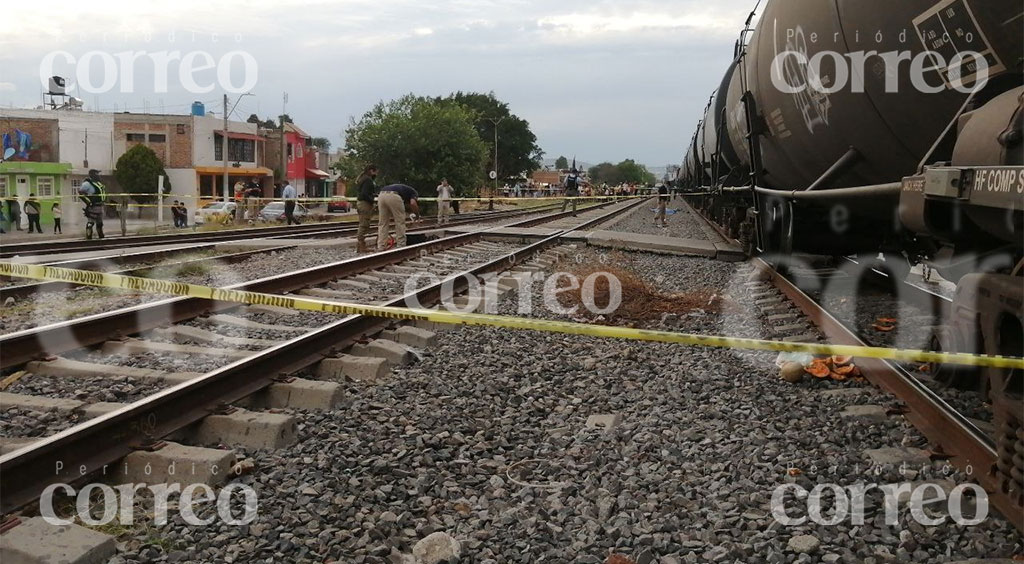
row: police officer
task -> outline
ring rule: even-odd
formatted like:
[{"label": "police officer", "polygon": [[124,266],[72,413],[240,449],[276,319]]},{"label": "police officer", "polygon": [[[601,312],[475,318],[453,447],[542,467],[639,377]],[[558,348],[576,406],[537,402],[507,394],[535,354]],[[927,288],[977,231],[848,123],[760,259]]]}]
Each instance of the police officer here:
[{"label": "police officer", "polygon": [[103,224],[105,188],[99,177],[99,170],[92,169],[88,172],[88,177],[83,181],[78,191],[81,199],[85,205],[83,210],[86,218],[86,239],[92,239],[94,226],[99,239],[104,239]]},{"label": "police officer", "polygon": [[565,181],[565,195],[568,197],[563,201],[562,212],[565,212],[571,201],[573,216],[576,217],[577,205],[577,199],[579,195],[579,187],[580,181],[579,176],[579,172],[575,167],[572,168]]}]

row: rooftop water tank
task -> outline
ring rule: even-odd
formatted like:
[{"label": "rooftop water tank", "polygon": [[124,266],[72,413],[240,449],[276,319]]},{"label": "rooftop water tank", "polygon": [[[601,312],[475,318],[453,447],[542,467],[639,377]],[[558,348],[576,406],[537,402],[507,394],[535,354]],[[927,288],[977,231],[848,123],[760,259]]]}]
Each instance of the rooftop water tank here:
[{"label": "rooftop water tank", "polygon": [[202,102],[198,101],[194,101],[192,104],[191,111],[192,115],[201,117],[205,116],[205,106]]}]

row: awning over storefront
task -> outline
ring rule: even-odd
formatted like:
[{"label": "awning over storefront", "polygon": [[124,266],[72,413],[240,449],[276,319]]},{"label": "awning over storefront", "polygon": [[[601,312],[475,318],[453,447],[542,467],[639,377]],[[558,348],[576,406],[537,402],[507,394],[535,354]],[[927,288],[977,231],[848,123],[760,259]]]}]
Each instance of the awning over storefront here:
[{"label": "awning over storefront", "polygon": [[311,169],[306,169],[307,176],[312,177],[316,177],[324,179],[329,177],[329,174],[319,169],[309,168]]},{"label": "awning over storefront", "polygon": [[[273,175],[273,170],[263,167],[238,167],[228,166],[227,171],[230,176],[269,176]],[[196,167],[195,170],[198,174],[223,174],[226,168],[222,167]]]},{"label": "awning over storefront", "polygon": [[72,167],[70,163],[37,162],[21,161],[5,161],[0,164],[0,173],[9,174],[30,174],[53,175],[66,175],[71,173]]},{"label": "awning over storefront", "polygon": [[[266,139],[261,136],[253,134],[241,132],[231,132],[229,131],[227,135],[229,139],[241,139],[262,141]],[[215,130],[215,134],[224,136],[224,130]]]}]

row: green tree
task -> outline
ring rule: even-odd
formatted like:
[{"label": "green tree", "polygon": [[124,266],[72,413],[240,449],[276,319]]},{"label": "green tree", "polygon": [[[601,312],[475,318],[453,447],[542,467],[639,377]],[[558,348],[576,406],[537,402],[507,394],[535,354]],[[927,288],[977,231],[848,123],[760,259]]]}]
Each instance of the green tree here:
[{"label": "green tree", "polygon": [[614,186],[620,184],[624,181],[617,166],[609,162],[603,162],[588,169],[588,176],[592,184],[606,184]]},{"label": "green tree", "polygon": [[[132,199],[139,203],[146,203],[151,202],[158,191],[158,176],[166,176],[163,164],[152,149],[144,145],[135,145],[123,154],[117,161],[114,172],[114,176],[122,192],[133,194]],[[165,194],[170,192],[171,187],[169,179],[165,178],[164,185]]]},{"label": "green tree", "polygon": [[568,159],[564,156],[559,156],[555,162],[555,168],[558,170],[565,170],[569,168],[569,163]]},{"label": "green tree", "polygon": [[616,165],[625,182],[648,185],[655,183],[655,176],[647,170],[645,166],[636,162],[631,159],[627,159]]},{"label": "green tree", "polygon": [[423,196],[433,196],[436,192],[436,187],[442,178],[447,178],[460,195],[473,194],[483,179],[484,166],[487,161],[487,148],[474,127],[475,113],[463,106],[410,94],[396,100],[381,102],[348,127],[346,131],[346,150],[351,160],[350,169],[359,170],[362,164],[373,162],[381,168],[377,184],[399,182],[413,186]]},{"label": "green tree", "polygon": [[618,185],[624,183],[632,183],[648,185],[655,182],[655,176],[647,170],[645,166],[637,163],[631,159],[627,159],[615,165],[609,162],[603,162],[587,170],[591,182],[595,184],[601,184]]},{"label": "green tree", "polygon": [[315,137],[310,139],[310,143],[311,145],[324,150],[329,150],[331,146],[331,142],[329,139],[322,137]]},{"label": "green tree", "polygon": [[494,170],[494,154],[495,120],[501,120],[497,125],[498,141],[498,177],[505,180],[525,177],[540,168],[543,152],[537,144],[537,140],[527,121],[511,113],[508,104],[497,99],[493,93],[464,93],[460,91],[437,101],[459,104],[474,112],[475,127],[480,139],[487,145],[488,157],[486,163],[487,170]]},{"label": "green tree", "polygon": [[339,175],[346,183],[346,196],[353,197],[357,196],[355,181],[365,168],[365,164],[353,155],[349,153],[343,153],[337,162],[331,163],[330,168],[339,174]]}]

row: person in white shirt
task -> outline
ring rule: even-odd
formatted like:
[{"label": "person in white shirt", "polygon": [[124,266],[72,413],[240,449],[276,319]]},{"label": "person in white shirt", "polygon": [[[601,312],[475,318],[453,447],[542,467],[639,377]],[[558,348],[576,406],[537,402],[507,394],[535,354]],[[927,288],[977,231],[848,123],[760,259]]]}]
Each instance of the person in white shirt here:
[{"label": "person in white shirt", "polygon": [[437,188],[437,194],[438,216],[437,223],[440,225],[446,224],[449,220],[448,216],[450,215],[451,210],[450,205],[452,194],[452,188],[446,179],[442,179],[441,183]]},{"label": "person in white shirt", "polygon": [[287,181],[285,181],[285,185],[282,191],[282,197],[285,203],[285,214],[287,221],[287,225],[296,224],[297,226],[300,222],[294,217],[294,213],[296,204],[296,189]]}]

